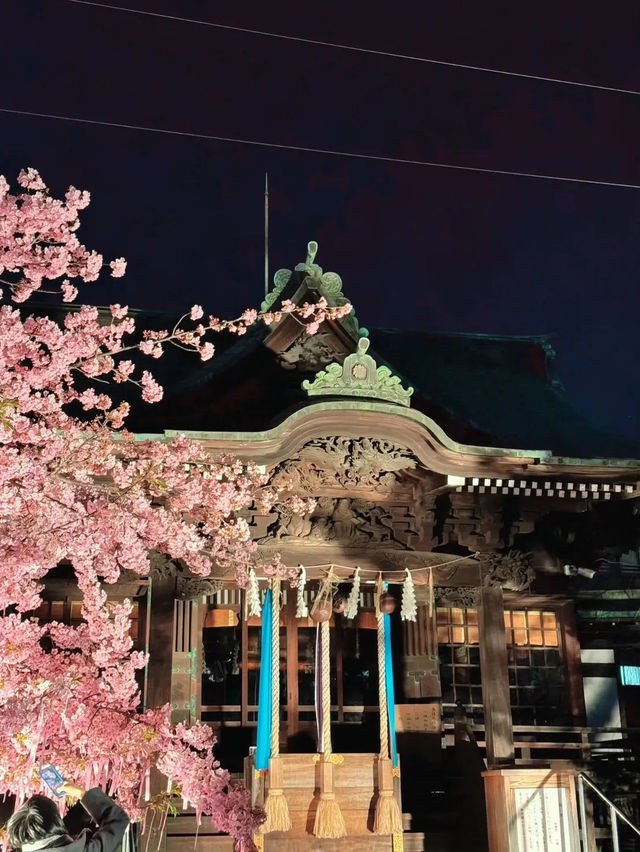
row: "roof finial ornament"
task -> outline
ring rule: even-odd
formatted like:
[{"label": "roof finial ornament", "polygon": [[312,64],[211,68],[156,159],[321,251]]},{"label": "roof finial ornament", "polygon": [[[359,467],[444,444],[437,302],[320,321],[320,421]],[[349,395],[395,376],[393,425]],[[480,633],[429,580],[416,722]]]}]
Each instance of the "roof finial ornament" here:
[{"label": "roof finial ornament", "polygon": [[[305,263],[300,263],[295,266],[295,271],[304,273],[315,282],[320,282],[326,276],[335,276],[335,273],[324,273],[323,268],[314,262],[318,251],[318,243],[314,240],[310,240],[307,245],[307,253]],[[342,282],[340,281],[340,287]]]},{"label": "roof finial ornament", "polygon": [[302,386],[309,396],[347,396],[379,399],[407,407],[410,407],[410,398],[413,393],[413,387],[404,388],[399,377],[393,375],[387,366],[378,366],[373,358],[367,352],[371,341],[365,337],[359,337],[357,351],[346,357],[343,364],[333,363],[317,373],[313,381],[304,380]]},{"label": "roof finial ornament", "polygon": [[[305,283],[308,289],[315,291],[321,296],[325,298],[330,306],[340,306],[345,304],[348,300],[343,293],[343,283],[340,275],[334,272],[324,272],[323,268],[315,262],[318,250],[318,243],[314,240],[307,242],[307,252],[305,261],[296,265],[293,272],[301,274],[295,279],[299,285],[301,279]],[[290,269],[279,269],[273,277],[274,287],[265,297],[260,309],[263,313],[274,309],[292,278],[293,274]],[[364,328],[360,328],[355,316],[352,312],[340,322],[355,337],[368,335],[368,331]]]},{"label": "roof finial ornament", "polygon": [[318,251],[318,243],[312,240],[308,242],[307,247],[307,252],[306,265],[310,266],[314,264],[315,258]]}]

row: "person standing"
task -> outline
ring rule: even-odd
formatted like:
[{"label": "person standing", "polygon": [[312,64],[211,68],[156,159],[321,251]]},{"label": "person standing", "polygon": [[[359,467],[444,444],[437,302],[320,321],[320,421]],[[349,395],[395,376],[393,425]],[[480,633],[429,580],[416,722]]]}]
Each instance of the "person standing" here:
[{"label": "person standing", "polygon": [[62,849],[66,852],[116,852],[123,839],[129,820],[126,812],[99,788],[93,788],[85,792],[70,784],[63,784],[60,789],[67,797],[78,800],[98,826],[93,832],[85,828],[76,838],[70,836],[56,803],[46,796],[38,794],[31,796],[9,819],[6,826],[8,847],[13,852],[37,852],[48,849]]}]

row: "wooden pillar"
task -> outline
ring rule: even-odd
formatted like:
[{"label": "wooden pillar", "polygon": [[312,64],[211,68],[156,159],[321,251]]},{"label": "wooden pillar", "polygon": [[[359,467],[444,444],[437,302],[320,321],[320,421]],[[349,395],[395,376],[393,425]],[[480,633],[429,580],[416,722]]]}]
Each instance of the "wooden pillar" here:
[{"label": "wooden pillar", "polygon": [[[149,656],[146,673],[144,700],[145,709],[171,703],[171,681],[174,640],[174,612],[176,592],[176,578],[172,577],[154,578],[150,581],[149,610],[147,614],[148,632],[147,652]],[[153,767],[150,778],[150,794],[152,798],[166,789],[167,779]],[[150,833],[151,848],[159,852],[164,852],[167,837],[162,836],[152,827]],[[143,834],[145,849],[147,844],[147,836]]]},{"label": "wooden pillar", "polygon": [[296,614],[296,591],[288,585],[287,590],[287,602],[281,611],[285,627],[285,645],[286,651],[285,666],[287,693],[287,725],[281,725],[281,736],[285,734],[285,740],[281,746],[286,747],[286,739],[296,734],[298,730],[299,722],[298,647],[298,631]]},{"label": "wooden pillar", "polygon": [[482,587],[479,614],[479,624],[480,656],[485,725],[487,761],[489,768],[512,764],[514,760],[513,732],[508,677],[507,652],[505,634],[503,593],[500,587]]},{"label": "wooden pillar", "polygon": [[153,578],[151,582],[150,607],[147,617],[149,626],[148,633],[148,658],[145,692],[145,708],[161,706],[171,701],[171,676],[174,642],[174,613],[176,594],[176,577]]},{"label": "wooden pillar", "polygon": [[586,713],[582,675],[581,651],[577,628],[575,610],[573,602],[567,602],[561,608],[558,614],[560,619],[560,625],[564,655],[567,669],[569,698],[574,725],[586,725]]}]

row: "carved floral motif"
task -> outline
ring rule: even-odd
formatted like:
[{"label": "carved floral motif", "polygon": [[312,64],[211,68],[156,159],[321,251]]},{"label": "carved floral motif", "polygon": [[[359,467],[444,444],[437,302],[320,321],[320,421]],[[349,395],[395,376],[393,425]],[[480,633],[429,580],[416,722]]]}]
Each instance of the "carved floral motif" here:
[{"label": "carved floral motif", "polygon": [[508,591],[523,591],[529,588],[535,576],[535,571],[530,564],[530,555],[510,550],[506,555],[494,552],[480,554],[480,561],[482,566],[483,582],[484,586],[498,586]]},{"label": "carved floral motif", "polygon": [[477,607],[480,603],[480,587],[476,586],[459,586],[455,587],[436,587],[434,590],[434,597],[437,605],[445,607]]},{"label": "carved floral motif", "polygon": [[309,396],[328,395],[373,398],[408,407],[413,390],[412,386],[404,389],[399,378],[391,373],[387,366],[378,366],[373,358],[367,354],[369,340],[362,336],[358,342],[357,352],[346,356],[343,364],[331,363],[324,370],[320,370],[312,381],[304,380],[302,386]]},{"label": "carved floral motif", "polygon": [[415,468],[418,463],[411,451],[390,441],[372,438],[348,438],[340,436],[330,436],[312,440],[303,446],[296,456],[280,464],[273,473],[270,483],[275,487],[295,491],[315,494],[328,487],[345,489],[354,487],[378,491],[392,490],[397,481],[397,472]]}]

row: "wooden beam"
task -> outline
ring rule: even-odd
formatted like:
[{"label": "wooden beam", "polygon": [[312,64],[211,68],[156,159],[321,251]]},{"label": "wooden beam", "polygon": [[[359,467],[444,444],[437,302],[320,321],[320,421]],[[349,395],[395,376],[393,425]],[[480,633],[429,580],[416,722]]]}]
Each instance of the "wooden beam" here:
[{"label": "wooden beam", "polygon": [[487,762],[490,768],[512,764],[515,757],[508,677],[507,651],[505,634],[503,593],[500,587],[483,587],[479,612],[479,637],[482,686],[485,721]]}]

